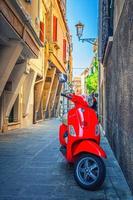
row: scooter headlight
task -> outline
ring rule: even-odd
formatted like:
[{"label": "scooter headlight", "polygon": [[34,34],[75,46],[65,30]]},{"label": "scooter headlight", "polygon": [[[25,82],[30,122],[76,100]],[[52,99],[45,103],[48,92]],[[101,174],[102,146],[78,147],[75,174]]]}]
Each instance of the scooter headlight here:
[{"label": "scooter headlight", "polygon": [[96,136],[100,135],[100,127],[98,123],[96,126],[96,128],[95,132]]},{"label": "scooter headlight", "polygon": [[71,125],[69,125],[69,132],[71,136],[76,136],[76,133],[73,126]]}]

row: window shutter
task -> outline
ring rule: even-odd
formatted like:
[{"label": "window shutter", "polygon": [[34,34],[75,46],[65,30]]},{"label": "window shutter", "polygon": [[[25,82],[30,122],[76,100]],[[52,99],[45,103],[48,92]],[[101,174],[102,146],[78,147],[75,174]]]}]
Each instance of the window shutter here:
[{"label": "window shutter", "polygon": [[57,40],[57,17],[53,16],[53,41],[56,42]]},{"label": "window shutter", "polygon": [[67,40],[63,39],[63,61],[66,61],[66,41]]},{"label": "window shutter", "polygon": [[44,22],[40,22],[40,38],[41,42],[45,43],[44,42]]}]

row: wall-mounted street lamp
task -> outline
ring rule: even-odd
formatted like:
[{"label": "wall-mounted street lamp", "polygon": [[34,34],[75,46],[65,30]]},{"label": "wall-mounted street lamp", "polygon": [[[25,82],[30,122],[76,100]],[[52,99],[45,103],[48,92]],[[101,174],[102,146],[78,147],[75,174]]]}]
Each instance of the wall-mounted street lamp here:
[{"label": "wall-mounted street lamp", "polygon": [[81,38],[83,34],[84,27],[84,23],[83,25],[80,21],[79,23],[75,25],[77,34],[79,41],[86,42],[88,42],[93,45],[97,46],[96,39],[97,38]]}]

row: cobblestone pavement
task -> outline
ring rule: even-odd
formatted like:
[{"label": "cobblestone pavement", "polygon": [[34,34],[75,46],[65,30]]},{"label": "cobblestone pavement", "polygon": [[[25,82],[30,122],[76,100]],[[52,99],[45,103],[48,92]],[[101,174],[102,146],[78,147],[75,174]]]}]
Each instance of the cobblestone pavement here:
[{"label": "cobblestone pavement", "polygon": [[75,182],[73,176],[73,167],[68,165],[62,156],[59,151],[58,134],[58,130],[59,120],[52,119],[31,127],[32,128],[26,129],[16,130],[4,135],[0,135],[0,200],[120,200],[133,200],[129,188],[108,144],[106,138],[103,138],[102,145],[108,155],[108,158],[106,162],[107,172],[107,176],[104,184],[98,191],[92,192],[81,189]]}]

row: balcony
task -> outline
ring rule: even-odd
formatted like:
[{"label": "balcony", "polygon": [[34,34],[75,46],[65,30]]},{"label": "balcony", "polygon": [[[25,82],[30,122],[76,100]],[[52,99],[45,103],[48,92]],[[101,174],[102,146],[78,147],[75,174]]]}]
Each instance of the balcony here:
[{"label": "balcony", "polygon": [[65,73],[65,71],[64,64],[60,58],[61,58],[58,54],[58,50],[60,50],[60,48],[58,44],[58,42],[51,42],[53,43],[49,43],[49,60],[52,64],[52,65],[56,67],[60,72]]},{"label": "balcony", "polygon": [[57,50],[60,49],[59,44],[58,46],[58,42],[51,42],[53,43],[49,43],[49,53],[52,53],[56,55],[57,54]]}]

